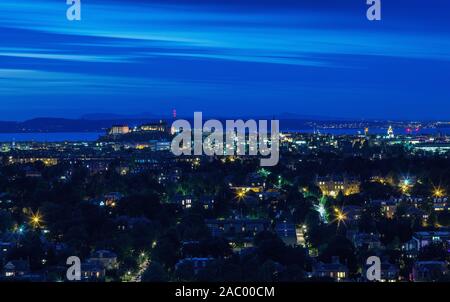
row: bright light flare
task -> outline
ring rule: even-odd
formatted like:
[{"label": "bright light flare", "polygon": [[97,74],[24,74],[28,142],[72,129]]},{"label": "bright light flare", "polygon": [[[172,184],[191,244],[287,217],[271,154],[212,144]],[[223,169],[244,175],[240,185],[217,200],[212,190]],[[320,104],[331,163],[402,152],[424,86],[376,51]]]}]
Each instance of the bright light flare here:
[{"label": "bright light flare", "polygon": [[337,222],[338,226],[339,227],[342,222],[345,226],[345,222],[348,218],[347,215],[343,210],[336,207],[334,208],[335,218],[333,221],[333,222]]},{"label": "bright light flare", "polygon": [[323,222],[327,223],[327,218],[328,216],[327,211],[324,205],[324,204],[320,203],[322,204],[315,205],[314,208],[318,213],[320,218]]},{"label": "bright light flare", "polygon": [[236,192],[236,194],[235,198],[239,201],[241,201],[245,199],[247,195],[247,192],[244,190],[240,190]]},{"label": "bright light flare", "polygon": [[43,217],[39,210],[38,211],[34,213],[32,211],[29,217],[29,221],[30,225],[34,228],[41,228],[43,224]]},{"label": "bright light flare", "polygon": [[433,196],[437,198],[441,198],[445,196],[446,194],[445,190],[439,187],[435,188],[434,188],[433,192]]}]

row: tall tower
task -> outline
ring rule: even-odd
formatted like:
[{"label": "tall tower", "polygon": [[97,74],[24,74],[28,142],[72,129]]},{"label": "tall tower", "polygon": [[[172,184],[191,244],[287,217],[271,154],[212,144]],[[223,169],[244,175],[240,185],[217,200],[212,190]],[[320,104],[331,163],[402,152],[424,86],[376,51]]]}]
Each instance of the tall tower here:
[{"label": "tall tower", "polygon": [[[174,122],[175,121],[177,117],[177,113],[176,109],[173,109],[172,112],[172,120],[173,118],[172,122]],[[172,126],[170,130],[170,132],[172,135],[176,134],[176,129]]]},{"label": "tall tower", "polygon": [[369,134],[369,128],[367,127],[366,126],[364,130],[365,136],[368,136]]},{"label": "tall tower", "polygon": [[172,112],[172,116],[173,120],[176,120],[177,116],[177,112],[176,109],[173,109]]},{"label": "tall tower", "polygon": [[394,131],[391,125],[390,125],[388,130],[387,132],[388,138],[393,138],[395,137],[394,132]]}]

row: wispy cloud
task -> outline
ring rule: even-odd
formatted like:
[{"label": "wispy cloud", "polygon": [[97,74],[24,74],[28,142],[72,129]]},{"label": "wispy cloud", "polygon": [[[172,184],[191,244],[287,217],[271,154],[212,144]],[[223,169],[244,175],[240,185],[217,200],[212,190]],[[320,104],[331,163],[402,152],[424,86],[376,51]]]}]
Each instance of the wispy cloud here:
[{"label": "wispy cloud", "polygon": [[58,60],[72,61],[91,62],[108,62],[112,63],[117,62],[124,62],[127,60],[123,57],[105,56],[82,55],[78,54],[65,54],[45,53],[37,52],[33,53],[25,52],[0,52],[0,56],[6,57],[27,58],[35,59]]},{"label": "wispy cloud", "polygon": [[[323,56],[337,54],[375,56],[387,56],[422,59],[450,60],[450,39],[443,39],[440,35],[419,34],[412,32],[363,32],[356,26],[335,30],[333,23],[327,22],[320,28],[315,27],[318,21],[324,22],[324,16],[316,12],[272,12],[268,11],[244,12],[218,10],[207,6],[169,5],[156,5],[113,3],[109,5],[94,2],[83,4],[83,22],[66,22],[64,13],[66,6],[57,1],[48,0],[37,3],[17,3],[10,0],[4,0],[3,9],[0,13],[0,26],[11,27],[67,35],[70,42],[70,37],[94,37],[98,39],[114,39],[107,48],[103,48],[104,53],[93,56],[74,53],[72,57],[66,54],[35,54],[36,58],[78,60],[106,62],[120,61],[124,58],[109,57],[109,52],[114,51],[125,41],[129,45],[128,54],[133,56],[133,50],[138,51],[145,47],[151,55],[225,59],[253,62],[313,66],[332,66]],[[145,45],[149,42],[169,43],[155,51],[155,45]],[[342,20],[345,16],[332,16],[334,20]],[[30,53],[20,54],[16,52],[16,56],[30,56]],[[95,41],[89,40],[95,48]],[[318,60],[317,55],[321,55],[322,59]],[[44,41],[33,41],[40,44]],[[54,47],[64,47],[58,44]],[[141,57],[143,52],[138,52]]]},{"label": "wispy cloud", "polygon": [[30,91],[34,95],[62,95],[70,96],[83,94],[96,95],[113,95],[144,96],[149,93],[160,94],[164,94],[166,90],[171,90],[183,88],[189,94],[194,91],[199,91],[206,92],[220,89],[224,90],[229,88],[226,83],[214,83],[191,81],[164,80],[157,78],[124,77],[116,76],[106,76],[80,73],[58,72],[52,72],[39,70],[25,69],[0,69],[0,94],[9,95],[29,95]]},{"label": "wispy cloud", "polygon": [[[247,8],[241,9],[241,0],[227,7],[227,1],[199,1],[116,1],[96,0],[82,1],[82,22],[68,22],[65,15],[67,7],[64,0],[21,1],[13,0],[0,0],[0,97],[2,104],[29,109],[36,95],[41,96],[49,108],[108,106],[112,99],[122,106],[120,110],[133,106],[141,108],[139,102],[155,102],[160,99],[177,102],[177,106],[211,107],[211,99],[224,105],[216,110],[229,110],[226,104],[246,106],[247,110],[264,109],[257,103],[263,100],[274,100],[277,105],[304,110],[308,104],[317,103],[316,109],[321,111],[356,110],[358,102],[372,98],[373,102],[390,106],[394,101],[419,104],[421,98],[435,99],[434,104],[441,104],[450,97],[443,78],[450,71],[450,33],[435,24],[427,29],[418,20],[400,20],[388,16],[380,23],[370,23],[364,19],[364,6],[360,5],[357,11],[312,10],[308,4],[317,2],[297,0],[294,8],[278,5],[264,6],[268,1],[244,1]],[[415,8],[415,16],[421,15],[423,7]],[[76,104],[60,100],[77,98]],[[78,99],[88,99],[78,103]],[[388,5],[395,6],[392,0]]]}]

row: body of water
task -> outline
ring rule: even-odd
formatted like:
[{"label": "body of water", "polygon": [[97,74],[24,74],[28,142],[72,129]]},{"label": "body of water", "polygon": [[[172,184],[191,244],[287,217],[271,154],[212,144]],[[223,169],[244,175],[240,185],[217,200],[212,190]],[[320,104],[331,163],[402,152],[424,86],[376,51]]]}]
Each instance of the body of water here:
[{"label": "body of water", "polygon": [[[0,142],[63,142],[67,141],[76,142],[88,142],[95,141],[105,133],[83,132],[61,132],[59,133],[0,133]],[[323,134],[342,135],[356,135],[364,133],[362,129],[306,129],[302,130],[282,129],[284,132],[313,133],[318,131]],[[450,135],[450,128],[430,129],[422,129],[409,133],[403,128],[394,129],[394,133],[398,135],[405,135],[409,134],[416,135],[437,134]],[[376,128],[368,130],[370,134],[376,134],[383,135],[387,133],[387,129]]]},{"label": "body of water", "polygon": [[[364,129],[335,129],[331,128],[321,129],[317,129],[295,130],[289,130],[285,129],[281,131],[304,133],[313,133],[318,132],[322,134],[341,135],[353,135],[364,134]],[[450,135],[450,128],[424,128],[417,131],[412,129],[409,133],[405,128],[394,128],[394,135],[435,135],[437,134]],[[369,129],[369,134],[374,135],[387,135],[387,129],[379,128],[373,128]]]},{"label": "body of water", "polygon": [[71,132],[69,133],[63,132],[59,133],[0,133],[0,142],[63,142],[67,141],[78,142],[95,141],[102,135],[105,133],[77,132]]}]

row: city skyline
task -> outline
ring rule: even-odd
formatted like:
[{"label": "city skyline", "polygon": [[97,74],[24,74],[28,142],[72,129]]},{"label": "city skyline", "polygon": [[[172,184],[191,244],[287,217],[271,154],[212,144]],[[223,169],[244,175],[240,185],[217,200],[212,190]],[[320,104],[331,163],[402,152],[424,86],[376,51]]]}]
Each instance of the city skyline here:
[{"label": "city skyline", "polygon": [[67,6],[64,1],[44,0],[23,4],[5,0],[0,4],[0,29],[3,39],[0,49],[0,98],[4,105],[0,112],[0,120],[23,120],[42,116],[74,118],[87,113],[99,112],[131,115],[146,112],[162,115],[177,107],[179,115],[189,116],[197,110],[211,116],[252,115],[268,115],[289,112],[305,115],[346,118],[427,119],[445,119],[450,112],[447,76],[450,72],[449,22],[445,15],[450,5],[444,1],[436,1],[431,8],[418,1],[382,2],[382,21],[369,22],[366,18],[366,1],[354,0],[343,4],[330,1],[285,1],[283,5],[270,1],[163,1],[116,1],[96,0],[82,3],[82,20],[70,22],[65,17]]},{"label": "city skyline", "polygon": [[381,288],[412,294],[422,289],[419,283],[450,283],[450,25],[448,0],[435,0],[432,4],[420,0],[117,0],[0,0],[0,145],[0,285],[10,286],[40,283],[47,293],[75,289],[80,293],[88,282],[90,291],[100,283],[108,283],[108,289],[131,297],[127,288],[170,297],[210,299],[226,297],[291,297],[308,289],[314,296],[326,291],[354,297],[354,287],[381,295]]}]

